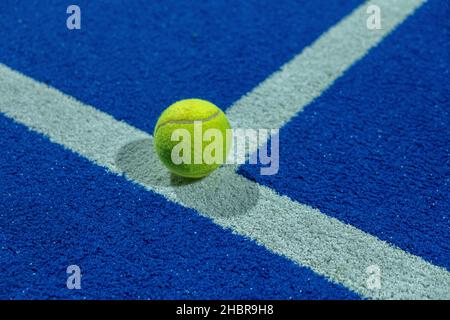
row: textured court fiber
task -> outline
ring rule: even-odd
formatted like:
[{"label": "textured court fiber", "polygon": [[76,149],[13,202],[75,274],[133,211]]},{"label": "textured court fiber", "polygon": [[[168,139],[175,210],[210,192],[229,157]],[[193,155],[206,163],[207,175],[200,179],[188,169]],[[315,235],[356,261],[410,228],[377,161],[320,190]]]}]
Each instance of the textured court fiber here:
[{"label": "textured court fiber", "polygon": [[[9,0],[0,2],[0,243],[0,299],[450,299],[450,162],[449,43],[449,1],[391,0],[184,1],[170,0],[161,3],[130,1],[77,1],[82,13],[82,30],[68,30],[65,25],[66,7],[56,0],[18,2]],[[172,102],[196,96],[221,106],[234,128],[279,129],[281,170],[273,176],[260,175],[260,165],[226,165],[195,182],[173,176],[161,164],[154,151],[153,133],[160,113]],[[381,30],[366,29],[367,5],[379,4],[383,16]],[[79,265],[82,274],[80,290],[69,290],[66,285],[68,265]],[[372,289],[367,283],[374,266],[382,273],[380,286]]]}]

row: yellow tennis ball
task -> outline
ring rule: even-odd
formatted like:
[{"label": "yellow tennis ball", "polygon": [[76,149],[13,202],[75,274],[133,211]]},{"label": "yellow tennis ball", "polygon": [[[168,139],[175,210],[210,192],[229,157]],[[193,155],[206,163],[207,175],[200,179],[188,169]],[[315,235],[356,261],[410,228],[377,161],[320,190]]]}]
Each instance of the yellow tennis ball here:
[{"label": "yellow tennis ball", "polygon": [[185,99],[177,102],[168,107],[160,116],[154,130],[154,146],[157,154],[164,165],[173,173],[184,177],[195,178],[199,178],[207,175],[216,169],[226,161],[231,141],[231,127],[224,113],[215,105],[207,101],[199,99]]}]

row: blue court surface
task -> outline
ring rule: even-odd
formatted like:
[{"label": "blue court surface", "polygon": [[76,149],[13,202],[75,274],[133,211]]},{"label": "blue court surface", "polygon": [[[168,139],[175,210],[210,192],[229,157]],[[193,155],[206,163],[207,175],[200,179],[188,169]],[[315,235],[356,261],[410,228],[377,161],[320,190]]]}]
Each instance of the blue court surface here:
[{"label": "blue court surface", "polygon": [[[67,29],[68,3],[56,0],[0,1],[0,273],[0,299],[450,299],[450,3],[445,0],[332,0],[238,1],[232,0],[100,1],[76,0],[81,13],[81,29]],[[195,97],[212,101],[226,113],[234,127],[279,128],[279,171],[273,175],[261,175],[261,165],[225,166],[204,179],[182,183],[165,172],[152,150],[152,135],[158,117],[165,108],[177,100]],[[77,265],[81,272],[81,288],[68,289],[68,266]],[[371,6],[380,7],[381,29],[371,30],[366,24]]]}]

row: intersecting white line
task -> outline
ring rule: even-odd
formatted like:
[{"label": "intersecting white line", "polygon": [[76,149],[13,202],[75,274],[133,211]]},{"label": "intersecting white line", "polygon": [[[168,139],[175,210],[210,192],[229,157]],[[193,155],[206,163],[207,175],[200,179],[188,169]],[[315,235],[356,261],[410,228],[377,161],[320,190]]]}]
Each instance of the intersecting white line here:
[{"label": "intersecting white line", "polygon": [[[92,107],[84,104],[58,91],[10,69],[0,64],[0,112],[35,131],[44,134],[51,140],[109,170],[164,196],[177,203],[196,210],[201,214],[211,218],[214,222],[239,234],[251,238],[274,252],[282,255],[366,297],[388,299],[450,299],[450,273],[445,269],[431,264],[360,230],[321,213],[320,211],[294,201],[235,173],[235,167],[223,167],[208,177],[196,183],[188,183],[170,176],[154,155],[151,136]],[[424,2],[417,0],[404,0],[395,2],[381,0],[377,3],[383,7],[385,18],[384,29],[376,36],[369,36],[353,29],[365,22],[365,5],[360,7],[329,31],[293,60],[230,108],[228,115],[236,126],[253,128],[281,126],[324,90],[349,67]],[[377,290],[368,290],[366,267],[377,264],[382,270],[382,287]],[[344,54],[345,63],[327,63],[326,52]],[[272,109],[280,112],[278,117],[273,115]],[[314,70],[322,75],[313,76]],[[301,94],[292,94],[292,90]]]},{"label": "intersecting white line", "polygon": [[[308,47],[251,91],[236,102],[227,111],[227,116],[234,127],[245,128],[281,128],[296,115],[334,83],[336,79],[343,75],[346,70],[367,54],[369,50],[375,46],[419,7],[424,4],[426,0],[376,0],[368,1],[356,9],[347,17],[319,37],[312,45]],[[368,16],[366,9],[370,5],[377,5],[381,8],[382,29],[369,30],[366,23]],[[260,141],[260,145],[266,142]]]}]

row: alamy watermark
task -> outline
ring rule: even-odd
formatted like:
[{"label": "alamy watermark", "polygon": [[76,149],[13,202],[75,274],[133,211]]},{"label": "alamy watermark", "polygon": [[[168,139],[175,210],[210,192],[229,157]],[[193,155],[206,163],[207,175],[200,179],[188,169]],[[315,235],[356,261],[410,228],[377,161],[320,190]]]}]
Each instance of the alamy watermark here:
[{"label": "alamy watermark", "polygon": [[366,12],[369,16],[366,21],[366,25],[367,29],[372,30],[378,30],[382,29],[381,20],[381,9],[379,6],[375,5],[369,5],[366,10]]},{"label": "alamy watermark", "polygon": [[67,7],[66,13],[69,14],[66,21],[66,25],[69,30],[77,30],[81,29],[81,10],[79,6],[75,5],[71,5]]},{"label": "alamy watermark", "polygon": [[[172,148],[171,155],[171,160],[175,165],[186,164],[236,164],[240,165],[245,163],[263,165],[260,169],[261,175],[273,175],[279,172],[279,129],[227,129],[225,134],[220,129],[210,128],[204,131],[202,121],[194,121],[192,133],[188,130],[183,128],[176,129],[172,131],[171,138],[171,142],[179,142]],[[225,156],[228,150],[228,157]]]},{"label": "alamy watermark", "polygon": [[66,272],[69,275],[66,281],[66,284],[67,288],[71,290],[76,289],[81,289],[81,270],[79,266],[77,265],[71,265],[67,267]]},{"label": "alamy watermark", "polygon": [[366,268],[367,279],[366,280],[366,287],[370,290],[377,290],[381,289],[381,268],[377,265],[371,265]]}]

